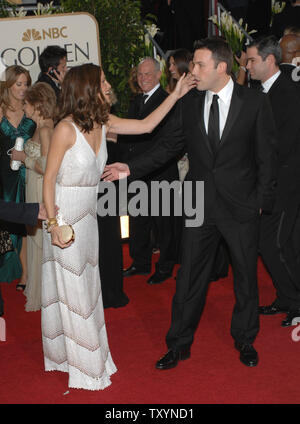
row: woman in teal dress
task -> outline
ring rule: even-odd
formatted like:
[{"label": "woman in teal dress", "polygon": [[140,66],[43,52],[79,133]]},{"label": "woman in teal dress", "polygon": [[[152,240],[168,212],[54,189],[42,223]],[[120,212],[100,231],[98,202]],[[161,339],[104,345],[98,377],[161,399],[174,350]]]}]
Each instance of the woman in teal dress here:
[{"label": "woman in teal dress", "polygon": [[[25,167],[21,166],[17,172],[10,169],[10,150],[14,147],[16,138],[21,137],[26,141],[31,138],[35,130],[35,123],[24,115],[23,106],[25,93],[27,89],[31,84],[30,72],[18,65],[14,65],[7,68],[5,72],[5,81],[0,81],[0,195],[3,200],[21,202],[25,201]],[[11,282],[20,278],[18,289],[24,289],[27,277],[26,250],[26,226],[0,221],[1,228],[9,231],[15,250],[0,256],[0,282]]]}]

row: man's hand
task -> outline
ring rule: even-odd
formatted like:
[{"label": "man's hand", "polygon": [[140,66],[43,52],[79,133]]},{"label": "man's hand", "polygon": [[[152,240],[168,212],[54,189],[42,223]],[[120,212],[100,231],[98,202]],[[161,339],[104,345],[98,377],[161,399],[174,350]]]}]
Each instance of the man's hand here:
[{"label": "man's hand", "polygon": [[[38,219],[42,220],[46,220],[47,218],[47,214],[46,209],[43,203],[41,203],[40,202],[39,207]],[[55,215],[56,215],[59,209],[57,205],[55,205]]]},{"label": "man's hand", "polygon": [[68,70],[67,69],[62,71],[57,72],[56,69],[52,68],[52,71],[55,76],[51,75],[48,71],[47,74],[53,81],[57,83],[57,82],[61,85]]},{"label": "man's hand", "polygon": [[117,162],[106,166],[103,173],[101,177],[104,181],[113,181],[122,179],[126,178],[130,175],[130,171],[128,165],[125,163],[121,163]]},{"label": "man's hand", "polygon": [[53,68],[53,72],[55,75],[55,79],[58,80],[58,81],[60,84],[61,85],[67,72],[67,70],[65,71],[60,71],[60,73],[59,73],[54,69]]}]

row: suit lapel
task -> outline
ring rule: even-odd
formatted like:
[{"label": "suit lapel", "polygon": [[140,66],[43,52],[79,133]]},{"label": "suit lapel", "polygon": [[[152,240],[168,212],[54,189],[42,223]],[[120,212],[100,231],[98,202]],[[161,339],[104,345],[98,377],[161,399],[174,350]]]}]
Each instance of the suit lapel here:
[{"label": "suit lapel", "polygon": [[235,84],[234,87],[232,95],[231,101],[227,118],[225,125],[220,142],[220,148],[222,145],[226,140],[237,118],[242,105],[243,101],[240,96],[239,88],[237,84]]},{"label": "suit lapel", "polygon": [[158,104],[158,99],[162,96],[164,92],[162,88],[160,87],[159,87],[146,102],[142,107],[140,114],[140,117],[143,118],[149,115],[160,103],[160,101]]}]

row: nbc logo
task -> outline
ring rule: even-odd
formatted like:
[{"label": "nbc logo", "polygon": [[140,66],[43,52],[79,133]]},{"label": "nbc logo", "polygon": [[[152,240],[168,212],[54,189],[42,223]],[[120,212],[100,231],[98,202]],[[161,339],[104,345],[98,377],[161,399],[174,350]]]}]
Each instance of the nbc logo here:
[{"label": "nbc logo", "polygon": [[27,29],[27,31],[23,33],[22,41],[30,41],[31,39],[36,40],[41,40],[42,38],[39,31],[38,31],[34,29]]},{"label": "nbc logo", "polygon": [[46,29],[41,29],[40,31],[35,29],[27,29],[22,35],[22,41],[25,42],[41,40],[52,39],[63,38],[67,38],[68,36],[66,33],[67,28],[68,27],[65,26],[61,27],[53,27]]}]

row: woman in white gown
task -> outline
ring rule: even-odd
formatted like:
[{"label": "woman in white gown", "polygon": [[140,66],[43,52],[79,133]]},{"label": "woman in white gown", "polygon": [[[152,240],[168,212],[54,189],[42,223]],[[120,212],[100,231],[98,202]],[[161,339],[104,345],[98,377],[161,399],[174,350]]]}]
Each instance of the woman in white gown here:
[{"label": "woman in white gown", "polygon": [[[109,350],[102,301],[98,261],[98,241],[96,212],[97,200],[97,187],[107,159],[106,142],[106,132],[110,131],[121,134],[138,134],[152,131],[180,97],[191,87],[186,84],[179,84],[176,92],[172,93],[158,109],[142,121],[121,119],[109,114],[109,104],[110,86],[99,66],[88,64],[71,68],[67,74],[62,85],[62,94],[59,115],[61,120],[55,129],[49,150],[43,190],[48,219],[48,231],[44,230],[42,278],[42,333],[45,371],[59,370],[69,373],[69,387],[93,390],[103,389],[111,384],[110,376],[117,371]],[[65,243],[62,236],[61,224],[73,225],[76,240]],[[55,203],[59,208],[59,217],[55,218]]]}]

